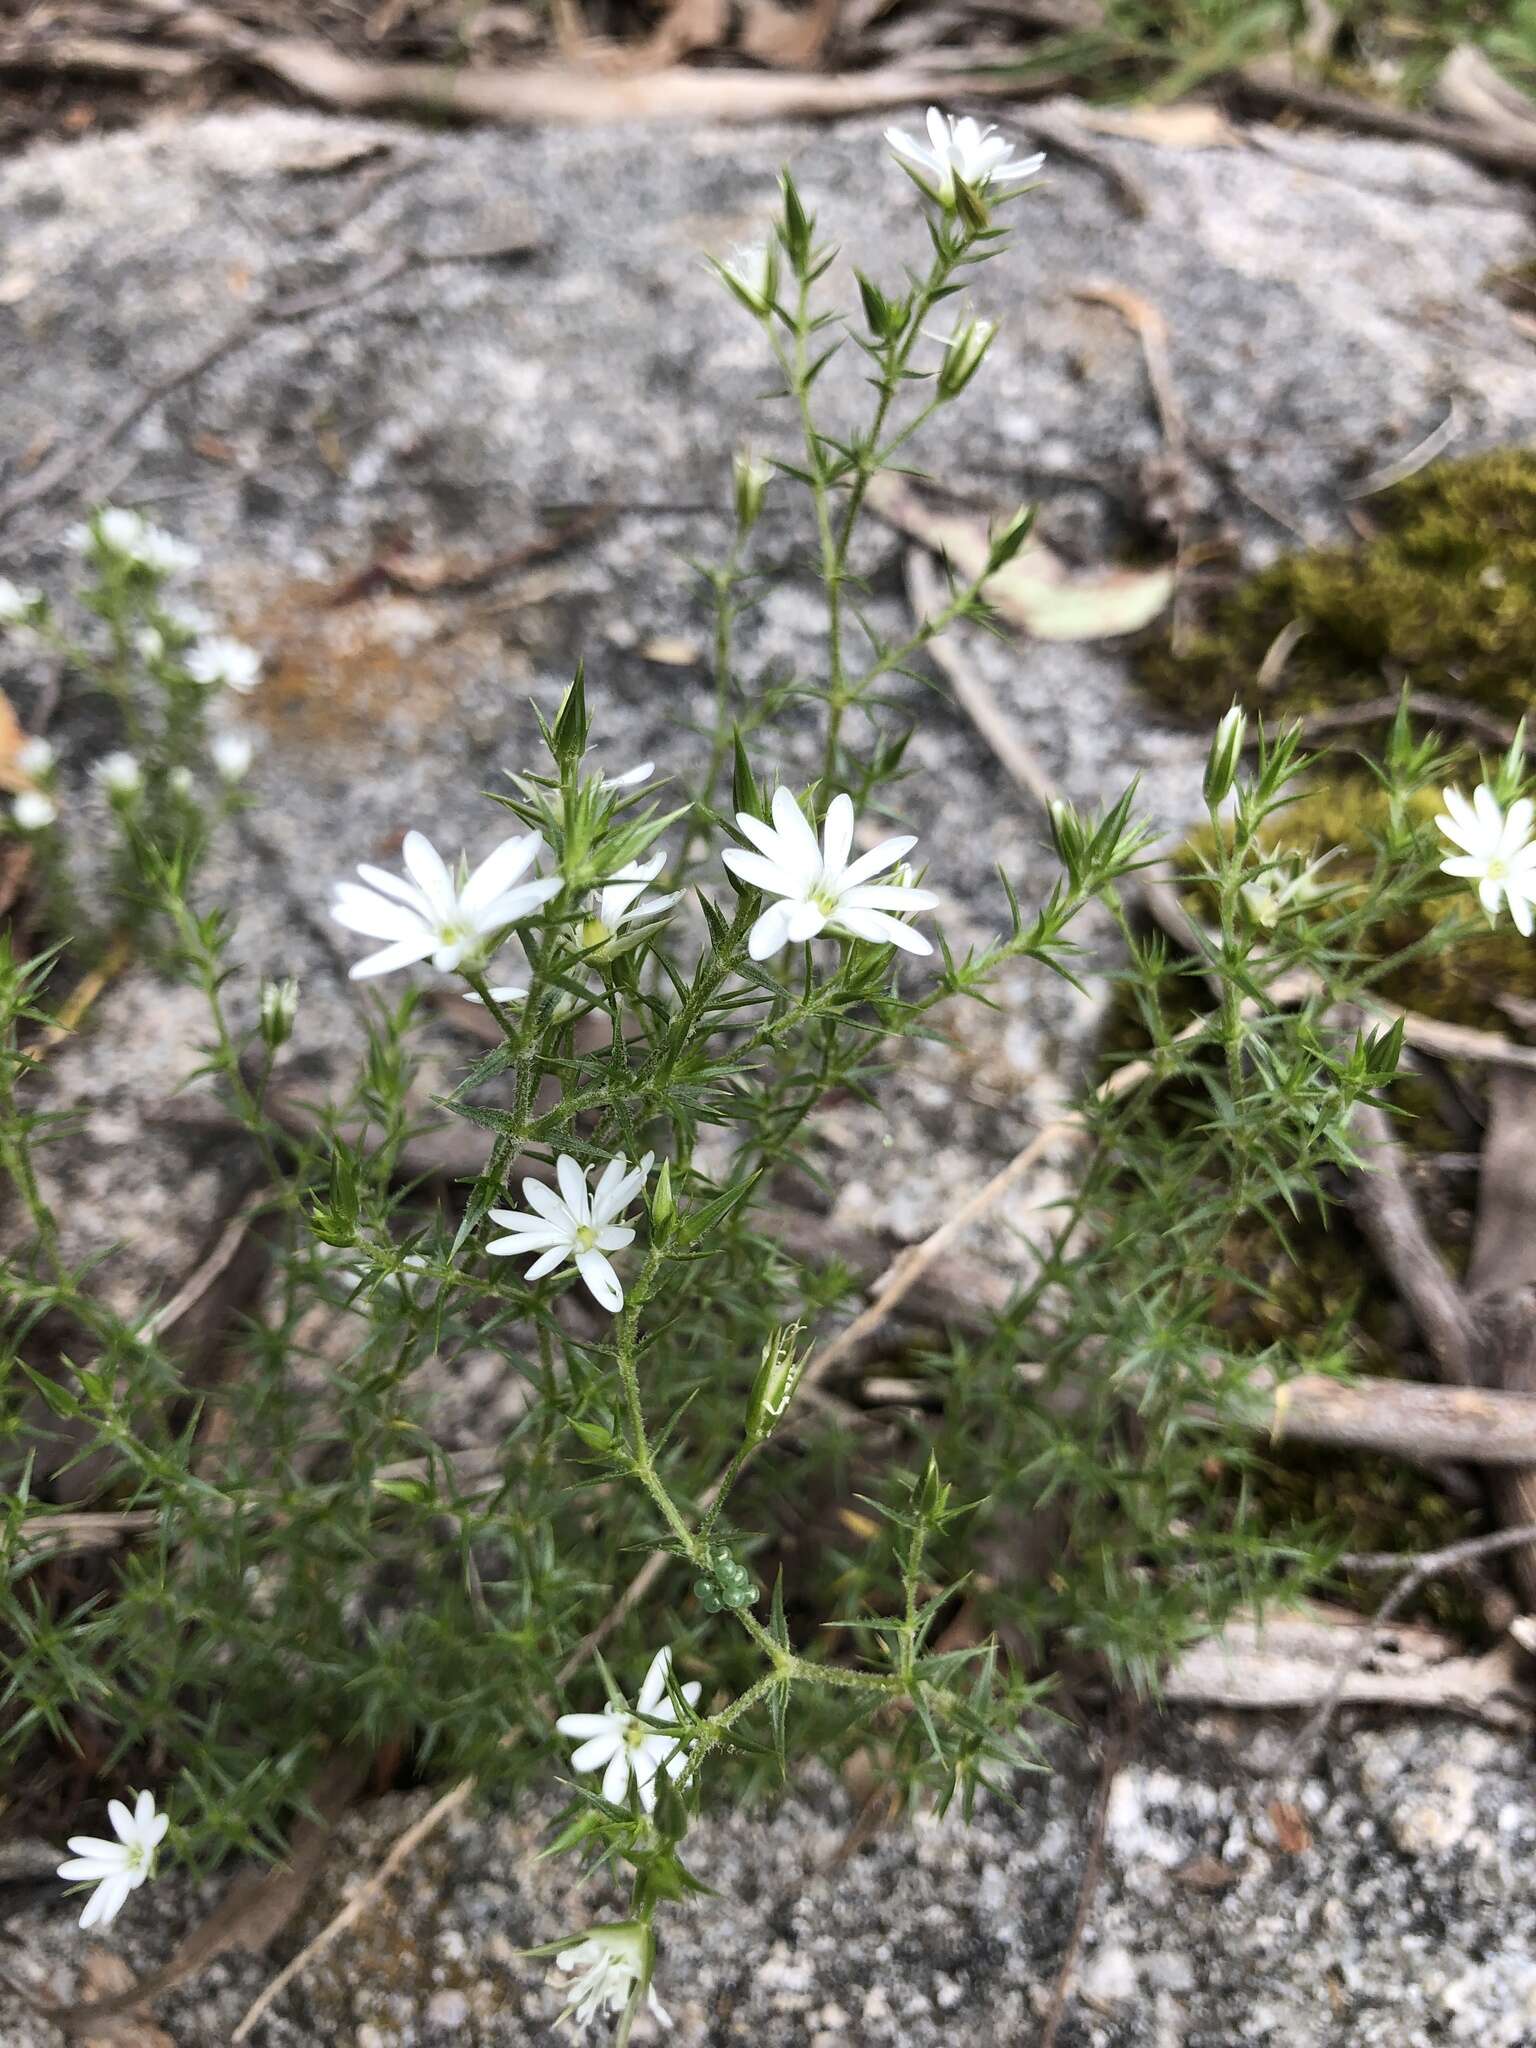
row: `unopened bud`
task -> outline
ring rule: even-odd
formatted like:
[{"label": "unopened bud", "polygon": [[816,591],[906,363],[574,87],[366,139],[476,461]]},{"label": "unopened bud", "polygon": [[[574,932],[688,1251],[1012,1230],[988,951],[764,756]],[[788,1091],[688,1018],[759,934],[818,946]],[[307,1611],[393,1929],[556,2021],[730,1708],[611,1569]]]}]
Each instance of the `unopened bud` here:
[{"label": "unopened bud", "polygon": [[1241,708],[1234,704],[1220,721],[1209,752],[1203,784],[1203,795],[1208,808],[1214,810],[1224,801],[1234,785],[1246,735],[1247,718]]},{"label": "unopened bud", "polygon": [[941,397],[951,399],[959,395],[977,372],[998,331],[997,323],[982,319],[971,319],[958,323],[947,340],[944,358],[938,374],[938,386]]},{"label": "unopened bud", "polygon": [[801,1326],[794,1324],[775,1329],[765,1346],[749,1399],[746,1430],[748,1441],[761,1441],[770,1435],[786,1411],[803,1369],[804,1360],[796,1354]]},{"label": "unopened bud", "polygon": [[753,456],[749,450],[740,450],[733,459],[734,499],[737,524],[742,534],[749,533],[756,524],[761,512],[766,487],[773,479],[775,472],[771,464]]},{"label": "unopened bud", "polygon": [[263,1040],[269,1049],[275,1051],[292,1036],[301,988],[296,978],[287,977],[279,981],[263,982],[260,995],[260,1027]]}]

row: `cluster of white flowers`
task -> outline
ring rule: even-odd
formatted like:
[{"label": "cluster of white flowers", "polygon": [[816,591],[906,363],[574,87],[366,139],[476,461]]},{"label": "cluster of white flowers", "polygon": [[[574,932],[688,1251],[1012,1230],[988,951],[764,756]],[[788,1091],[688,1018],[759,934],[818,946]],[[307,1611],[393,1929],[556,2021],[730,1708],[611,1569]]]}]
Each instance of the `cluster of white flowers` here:
[{"label": "cluster of white flowers", "polygon": [[1531,836],[1536,807],[1528,797],[1517,798],[1505,811],[1487,784],[1478,784],[1470,801],[1456,787],[1443,790],[1445,810],[1436,820],[1441,831],[1460,851],[1440,864],[1444,873],[1474,882],[1484,910],[1492,919],[1506,902],[1512,919],[1521,936],[1531,936],[1536,902],[1536,845]]},{"label": "cluster of white flowers", "polygon": [[91,556],[100,562],[139,568],[161,578],[193,570],[201,559],[198,549],[147,520],[142,514],[130,509],[107,506],[98,510],[91,520],[70,528],[65,541],[74,551]]}]

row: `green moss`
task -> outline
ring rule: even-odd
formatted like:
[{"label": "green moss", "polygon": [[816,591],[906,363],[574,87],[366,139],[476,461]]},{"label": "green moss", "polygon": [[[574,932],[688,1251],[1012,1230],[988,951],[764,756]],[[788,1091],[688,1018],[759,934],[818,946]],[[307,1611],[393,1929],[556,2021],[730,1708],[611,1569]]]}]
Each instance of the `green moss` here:
[{"label": "green moss", "polygon": [[[1536,451],[1507,449],[1459,461],[1435,463],[1368,503],[1382,531],[1371,543],[1295,554],[1254,575],[1218,603],[1179,655],[1166,640],[1144,651],[1138,669],[1147,689],[1173,710],[1205,724],[1235,698],[1266,714],[1297,713],[1376,698],[1406,679],[1419,688],[1459,695],[1501,715],[1521,716],[1536,700]],[[1259,670],[1278,636],[1296,620],[1307,626],[1272,685],[1259,687]]]}]

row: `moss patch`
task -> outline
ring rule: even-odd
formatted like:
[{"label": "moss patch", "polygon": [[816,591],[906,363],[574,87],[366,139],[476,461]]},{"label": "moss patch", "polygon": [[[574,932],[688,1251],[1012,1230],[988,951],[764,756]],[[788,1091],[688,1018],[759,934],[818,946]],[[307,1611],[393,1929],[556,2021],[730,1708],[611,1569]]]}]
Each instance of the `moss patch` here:
[{"label": "moss patch", "polygon": [[[1370,543],[1291,555],[1247,580],[1217,604],[1180,655],[1165,641],[1144,651],[1138,667],[1144,687],[1172,710],[1205,724],[1236,699],[1271,716],[1374,699],[1406,679],[1420,688],[1458,695],[1503,716],[1520,716],[1536,703],[1536,451],[1507,449],[1463,460],[1436,463],[1368,503],[1383,531]],[[1272,685],[1260,688],[1258,674],[1278,635],[1298,620],[1307,626]]]}]

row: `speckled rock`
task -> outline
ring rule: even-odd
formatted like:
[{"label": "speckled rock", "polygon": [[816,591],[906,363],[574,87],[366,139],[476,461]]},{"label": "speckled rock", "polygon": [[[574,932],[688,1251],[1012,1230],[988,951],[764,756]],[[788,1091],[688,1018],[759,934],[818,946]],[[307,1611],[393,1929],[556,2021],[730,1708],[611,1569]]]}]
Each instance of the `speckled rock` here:
[{"label": "speckled rock", "polygon": [[[1062,2048],[1424,2048],[1463,2042],[1518,2048],[1536,2038],[1536,1792],[1524,1745],[1446,1720],[1345,1725],[1325,1766],[1299,1789],[1299,1812],[1278,1829],[1270,1803],[1289,1728],[1211,1717],[1150,1724],[1111,1788],[1103,1866],[1060,2039]],[[691,1837],[689,1863],[720,1895],[668,1918],[659,1982],[678,2048],[796,2048],[819,2041],[888,2048],[1012,2048],[1036,2038],[1074,1915],[1095,1780],[1090,1758],[1058,1739],[1054,1773],[1027,1777],[965,1822],[924,1815],[844,1853],[856,1811],[843,1790],[813,1775],[773,1814],[709,1819]],[[565,1863],[536,1860],[553,1801],[532,1814],[463,1813],[421,1849],[375,1908],[286,1992],[252,2039],[259,2048],[515,2048],[544,2039],[560,2005],[539,1964],[518,1951],[605,1915],[615,1902],[602,1885],[580,1888]],[[316,1929],[426,1802],[420,1794],[381,1801],[347,1822],[324,1880],[273,1958],[226,1957],[158,2009],[177,2048],[221,2048],[277,1962]],[[111,1934],[111,1949],[145,1969],[216,1895],[169,1878],[137,1897]],[[69,1996],[84,1948],[64,1906],[15,1912],[7,1928],[34,1990]],[[17,2012],[6,2048],[43,2048],[50,2032]],[[1455,1839],[1422,1816],[1456,1813]]]},{"label": "speckled rock", "polygon": [[[262,807],[209,879],[239,910],[244,961],[306,979],[300,1048],[339,1061],[354,1038],[340,944],[323,919],[324,885],[353,860],[387,851],[408,824],[483,849],[497,827],[474,793],[531,757],[534,719],[586,655],[602,758],[687,767],[709,702],[697,588],[684,559],[722,547],[728,451],[745,435],[786,447],[784,421],[764,405],[759,337],[701,260],[765,223],[778,164],[791,157],[824,231],[875,274],[893,278],[924,246],[910,185],[882,155],[878,123],[668,134],[435,134],[270,111],[146,129],[25,157],[0,172],[0,440],[32,461],[233,334],[270,295],[316,301],[307,316],[259,324],[5,529],[9,569],[56,588],[66,568],[59,535],[87,494],[140,504],[204,547],[210,595],[268,658],[267,681],[245,710],[265,749],[254,783]],[[1433,150],[1262,134],[1260,148],[1185,153],[1099,137],[1092,146],[1146,192],[1146,218],[1132,220],[1098,170],[1063,154],[977,298],[1005,319],[985,376],[917,455],[945,482],[986,506],[1039,497],[1046,537],[1084,566],[1153,548],[1160,433],[1135,338],[1113,311],[1074,292],[1107,279],[1149,296],[1165,313],[1192,440],[1190,486],[1199,526],[1259,560],[1291,536],[1339,529],[1342,483],[1415,442],[1454,399],[1468,446],[1536,429],[1529,349],[1485,280],[1527,248],[1522,197]],[[1000,1012],[967,1011],[958,1046],[923,1048],[873,1107],[829,1109],[820,1130],[845,1221],[917,1238],[1058,1102],[1095,1007],[1047,976],[1022,970],[1004,982]],[[975,659],[1047,769],[1078,799],[1097,800],[1140,773],[1149,809],[1177,830],[1196,794],[1192,741],[1147,719],[1116,645],[978,645]],[[898,808],[922,838],[952,942],[985,938],[1003,916],[999,863],[1029,902],[1050,882],[1042,825],[945,700],[904,681],[897,690],[921,718]],[[89,1045],[61,1067],[58,1088],[87,1110],[82,1152],[60,1160],[75,1251],[122,1235],[106,1203],[133,1093],[160,1096],[196,1038],[196,1023],[134,982],[107,999]],[[804,528],[769,515],[760,560],[788,573],[744,626],[744,673],[816,670],[818,608],[803,572]],[[149,1200],[132,1228],[130,1277],[102,1281],[142,1298],[197,1257],[208,1211]],[[132,1140],[141,1181],[174,1189],[225,1168],[186,1127],[156,1118]],[[897,537],[873,527],[859,560],[882,629],[905,628]],[[496,246],[509,256],[417,264],[328,310],[323,299],[406,250],[432,258]],[[72,776],[103,742],[96,708],[70,696],[59,720]],[[521,550],[563,518],[608,515],[561,553],[531,562]],[[836,420],[862,395],[852,351],[819,385]],[[1025,1225],[1048,1180],[999,1205],[1000,1226]],[[807,772],[810,735],[790,727],[777,768]],[[29,666],[13,651],[7,681],[25,703]],[[393,553],[417,569],[392,585],[377,565]],[[140,1057],[147,1006],[164,1044]]]}]

